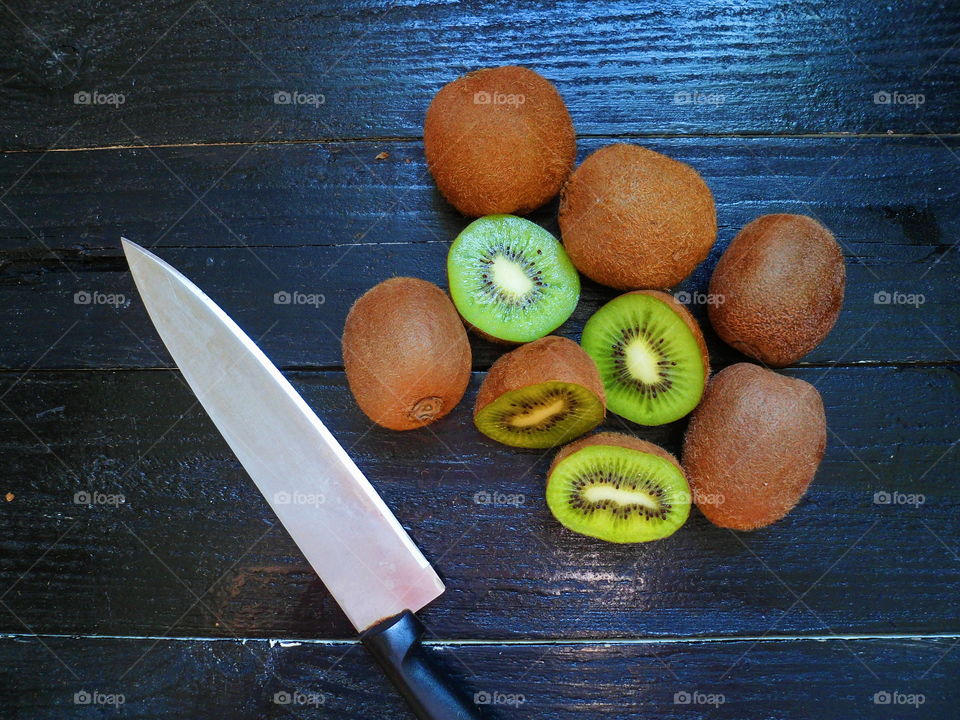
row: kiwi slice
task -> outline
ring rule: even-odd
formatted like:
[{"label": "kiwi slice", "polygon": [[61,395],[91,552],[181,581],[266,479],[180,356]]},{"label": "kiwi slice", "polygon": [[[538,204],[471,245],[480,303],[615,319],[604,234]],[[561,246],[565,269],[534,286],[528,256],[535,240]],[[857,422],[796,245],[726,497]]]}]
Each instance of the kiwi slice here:
[{"label": "kiwi slice", "polygon": [[616,543],[634,543],[655,540],[671,535],[686,522],[690,508],[690,490],[682,470],[674,457],[656,445],[618,433],[602,433],[576,441],[562,449],[550,467],[545,499],[553,515],[562,525],[577,533]]},{"label": "kiwi slice", "polygon": [[451,245],[447,265],[450,293],[457,310],[471,326],[492,339],[515,343],[524,343],[543,337],[567,320],[577,305],[580,292],[579,275],[559,241],[549,232],[533,222],[511,215],[490,215],[476,220],[466,227]]},{"label": "kiwi slice", "polygon": [[603,420],[605,412],[605,396],[599,373],[594,362],[580,346],[566,338],[549,336],[518,348],[498,359],[491,368],[478,393],[474,419],[477,428],[489,437],[508,445],[527,448],[547,448],[566,442],[592,429]]},{"label": "kiwi slice", "polygon": [[659,425],[677,420],[693,410],[703,394],[709,370],[708,356],[700,329],[686,308],[665,292],[643,290],[621,295],[600,308],[585,324],[581,344],[597,364],[606,391],[608,406],[615,413],[642,425]]}]

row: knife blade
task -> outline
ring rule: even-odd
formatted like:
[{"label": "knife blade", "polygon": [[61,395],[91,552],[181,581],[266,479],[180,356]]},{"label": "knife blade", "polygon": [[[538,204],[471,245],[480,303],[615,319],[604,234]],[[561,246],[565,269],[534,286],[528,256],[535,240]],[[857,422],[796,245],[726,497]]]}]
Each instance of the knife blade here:
[{"label": "knife blade", "polygon": [[443,582],[363,474],[309,406],[259,348],[226,313],[175,268],[142,247],[122,237],[122,244],[134,281],[154,326],[191,389],[298,547],[359,633],[364,643],[423,720],[478,717],[476,706],[471,706],[432,669],[420,645],[423,627],[413,614],[444,592]]}]

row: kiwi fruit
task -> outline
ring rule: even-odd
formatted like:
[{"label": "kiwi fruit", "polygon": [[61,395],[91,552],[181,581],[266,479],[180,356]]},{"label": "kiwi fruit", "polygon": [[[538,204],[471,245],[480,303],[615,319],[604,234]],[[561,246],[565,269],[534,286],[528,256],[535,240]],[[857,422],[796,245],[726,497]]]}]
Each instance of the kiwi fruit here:
[{"label": "kiwi fruit", "polygon": [[811,217],[792,214],[770,214],[754,219],[740,231],[723,254],[712,277],[709,290],[719,301],[708,308],[710,321],[720,337],[734,348],[771,366],[780,367],[794,363],[820,344],[835,324],[843,302],[845,279],[844,259],[840,248],[829,230]]},{"label": "kiwi fruit", "polygon": [[555,336],[548,336],[520,347],[502,356],[493,364],[479,390],[474,411],[474,421],[478,429],[490,438],[508,445],[526,448],[548,448],[564,443],[592,429],[603,420],[605,412],[605,394],[596,364],[581,347],[571,340]]},{"label": "kiwi fruit", "polygon": [[580,344],[597,364],[606,392],[608,408],[615,413],[641,425],[659,425],[677,420],[694,409],[702,396],[709,373],[709,358],[703,336],[695,320],[685,307],[668,294],[654,290],[642,290],[621,295],[600,308],[585,324]]},{"label": "kiwi fruit", "polygon": [[556,196],[573,167],[576,150],[574,128],[564,101],[551,83],[536,72],[523,67],[505,66],[471,72],[444,86],[433,99],[426,114],[424,129],[424,146],[428,167],[441,193],[463,214],[473,217],[501,213],[528,213]]},{"label": "kiwi fruit", "polygon": [[694,168],[656,152],[633,144],[618,143],[601,148],[586,158],[570,177],[561,194],[559,221],[563,243],[577,268],[598,283],[620,289],[668,288],[678,283],[706,258],[716,238],[717,228],[714,200],[707,185]]},{"label": "kiwi fruit", "polygon": [[455,306],[469,325],[490,339],[511,343],[528,342],[545,336],[567,320],[576,307],[580,293],[579,275],[559,242],[551,233],[533,222],[511,215],[493,215],[474,220],[455,239],[449,250],[447,268],[450,291]]},{"label": "kiwi fruit", "polygon": [[429,424],[450,412],[464,395],[471,374],[471,350],[465,329],[451,301],[443,291],[432,283],[417,278],[395,277],[380,283],[361,296],[350,309],[346,321],[342,341],[345,370],[350,389],[363,412],[377,424],[395,430],[415,429]]},{"label": "kiwi fruit", "polygon": [[787,377],[750,363],[739,363],[722,370],[711,379],[702,402],[691,417],[683,445],[683,466],[692,489],[694,501],[709,520],[718,526],[738,530],[752,530],[769,525],[785,516],[805,493],[823,456],[826,443],[826,422],[822,400],[816,388],[804,381]]},{"label": "kiwi fruit", "polygon": [[690,490],[681,467],[672,455],[656,445],[624,434],[607,432],[579,439],[560,450],[549,469],[545,499],[554,517],[563,525],[574,532],[616,543],[634,543],[654,540],[670,536],[687,520],[690,507]]}]

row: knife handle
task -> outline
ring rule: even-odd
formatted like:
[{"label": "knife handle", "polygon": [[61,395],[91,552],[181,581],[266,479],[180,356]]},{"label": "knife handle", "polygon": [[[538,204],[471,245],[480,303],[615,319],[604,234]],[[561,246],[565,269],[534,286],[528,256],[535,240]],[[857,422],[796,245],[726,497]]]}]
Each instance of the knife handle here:
[{"label": "knife handle", "polygon": [[429,653],[421,643],[425,628],[415,614],[408,610],[376,624],[361,635],[361,642],[377,661],[395,686],[405,698],[419,720],[480,720],[481,716],[476,705],[463,696],[432,664]]}]

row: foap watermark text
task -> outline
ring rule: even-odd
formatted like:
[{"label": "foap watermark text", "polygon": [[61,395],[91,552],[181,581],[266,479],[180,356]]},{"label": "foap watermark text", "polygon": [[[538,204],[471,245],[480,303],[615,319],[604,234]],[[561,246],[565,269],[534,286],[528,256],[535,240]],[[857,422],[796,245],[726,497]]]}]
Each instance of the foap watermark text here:
[{"label": "foap watermark text", "polygon": [[895,91],[879,91],[874,93],[873,98],[874,104],[883,105],[909,105],[915,107],[925,104],[925,95],[922,93],[907,93]]},{"label": "foap watermark text", "polygon": [[288,91],[282,90],[274,93],[273,102],[277,105],[305,105],[317,108],[326,102],[325,94],[319,93],[309,93],[296,90]]},{"label": "foap watermark text", "polygon": [[906,293],[901,291],[895,290],[891,292],[886,290],[874,293],[873,302],[877,305],[907,305],[917,308],[925,303],[925,295],[921,293]]},{"label": "foap watermark text", "polygon": [[479,91],[474,94],[474,104],[483,105],[503,105],[517,107],[524,104],[527,100],[523,94],[506,93],[495,91],[491,92],[487,91]]},{"label": "foap watermark text", "polygon": [[474,703],[481,706],[498,705],[517,707],[525,703],[526,699],[524,695],[519,693],[505,693],[497,691],[479,691],[474,694]]},{"label": "foap watermark text", "polygon": [[480,505],[501,507],[508,506],[519,507],[525,505],[525,495],[521,494],[509,494],[496,491],[478,491],[473,496],[473,503]]},{"label": "foap watermark text", "polygon": [[290,291],[282,290],[275,293],[273,297],[274,304],[281,305],[305,305],[315,307],[325,304],[325,295],[317,293],[307,293],[299,291]]}]

